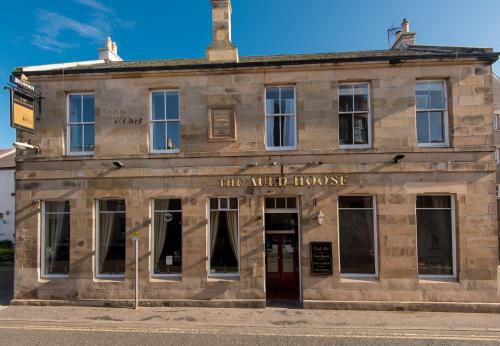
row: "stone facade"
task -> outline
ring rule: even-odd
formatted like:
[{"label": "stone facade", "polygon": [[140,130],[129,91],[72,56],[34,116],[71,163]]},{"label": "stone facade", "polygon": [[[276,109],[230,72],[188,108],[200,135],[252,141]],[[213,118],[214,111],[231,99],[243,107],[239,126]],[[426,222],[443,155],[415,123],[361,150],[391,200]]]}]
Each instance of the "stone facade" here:
[{"label": "stone facade", "polygon": [[[212,71],[202,70],[107,74],[78,74],[62,76],[33,76],[29,79],[42,89],[44,100],[41,119],[37,123],[37,134],[17,133],[18,140],[41,146],[41,156],[24,155],[17,163],[15,302],[42,301],[63,301],[95,303],[127,301],[133,299],[134,255],[130,233],[140,231],[140,296],[144,304],[211,304],[265,306],[265,261],[263,219],[263,197],[276,195],[298,196],[300,200],[300,258],[301,300],[307,308],[343,302],[367,307],[371,303],[500,303],[497,280],[498,240],[495,182],[494,142],[492,128],[492,72],[489,64],[476,61],[444,62],[393,65],[378,63],[250,68],[230,67]],[[422,280],[417,276],[415,196],[423,193],[447,193],[456,196],[458,280],[445,282]],[[377,200],[378,255],[379,271],[377,280],[342,279],[339,274],[337,196],[351,194],[375,195]],[[207,274],[207,199],[212,196],[235,196],[240,198],[240,276],[233,279],[209,278]],[[151,277],[150,244],[151,199],[157,197],[180,197],[183,203],[183,277],[176,279],[155,279]],[[107,197],[123,198],[126,202],[126,271],[124,280],[103,280],[95,278],[95,199]],[[46,280],[40,277],[40,201],[53,199],[71,200],[70,277],[62,280]],[[449,100],[450,147],[422,148],[416,145],[415,122],[415,80],[437,78],[447,79]],[[340,149],[338,137],[338,84],[343,81],[370,81],[371,90],[373,144],[371,149],[355,150]],[[295,151],[266,151],[264,140],[264,87],[275,84],[296,86],[298,147]],[[180,94],[181,145],[179,154],[149,154],[149,101],[151,89],[177,88]],[[67,92],[94,91],[96,115],[95,155],[88,157],[65,156]],[[304,174],[342,174],[348,176],[349,184],[341,187],[296,187],[220,188],[219,178],[279,175],[281,164],[285,175]],[[237,140],[233,142],[208,142],[207,111],[213,105],[236,106]],[[332,277],[315,277],[310,274],[309,245],[310,241],[332,241],[334,251]],[[115,120],[120,116],[142,119],[138,124],[121,124]],[[325,215],[325,222],[319,226],[314,217],[319,207]],[[395,154],[407,155],[399,164],[390,163]],[[125,167],[116,170],[112,162],[119,159]],[[312,161],[324,162],[319,166],[308,165]],[[279,163],[278,167],[267,165],[272,161]]]}]

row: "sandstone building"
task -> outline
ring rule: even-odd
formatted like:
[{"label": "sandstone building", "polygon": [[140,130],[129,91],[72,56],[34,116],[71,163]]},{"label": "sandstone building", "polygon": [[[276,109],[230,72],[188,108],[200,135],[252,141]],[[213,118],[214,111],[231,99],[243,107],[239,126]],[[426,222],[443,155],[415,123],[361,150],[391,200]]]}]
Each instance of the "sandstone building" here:
[{"label": "sandstone building", "polygon": [[417,45],[406,20],[391,49],[323,54],[240,57],[231,39],[231,5],[229,0],[212,0],[213,24],[212,42],[204,59],[122,61],[111,39],[97,61],[18,68],[13,74],[24,75],[42,91],[44,99],[36,134],[17,132],[17,140],[39,146],[40,151],[18,151],[16,179],[16,259],[14,304],[125,304],[134,297],[134,250],[131,235],[139,232],[139,282],[141,305],[263,306],[275,300],[297,302],[307,308],[459,309],[499,310],[498,253],[495,146],[493,131],[492,64],[499,56],[490,49]]}]

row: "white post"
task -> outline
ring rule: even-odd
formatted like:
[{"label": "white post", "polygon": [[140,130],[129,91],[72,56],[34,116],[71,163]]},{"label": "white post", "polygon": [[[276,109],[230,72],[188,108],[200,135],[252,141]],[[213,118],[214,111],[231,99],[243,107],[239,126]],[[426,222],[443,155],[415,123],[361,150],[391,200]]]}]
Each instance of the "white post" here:
[{"label": "white post", "polygon": [[134,308],[137,310],[139,306],[139,237],[134,237],[133,239],[135,246],[135,303]]}]

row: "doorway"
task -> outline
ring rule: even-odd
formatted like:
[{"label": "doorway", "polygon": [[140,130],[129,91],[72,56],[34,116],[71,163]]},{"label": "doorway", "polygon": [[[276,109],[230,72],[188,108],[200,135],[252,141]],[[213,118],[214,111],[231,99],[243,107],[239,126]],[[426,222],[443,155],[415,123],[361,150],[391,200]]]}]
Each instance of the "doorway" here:
[{"label": "doorway", "polygon": [[266,258],[266,297],[268,301],[279,301],[298,302],[300,289],[299,278],[299,265],[298,216],[297,199],[294,197],[270,197],[265,199],[265,236]]}]

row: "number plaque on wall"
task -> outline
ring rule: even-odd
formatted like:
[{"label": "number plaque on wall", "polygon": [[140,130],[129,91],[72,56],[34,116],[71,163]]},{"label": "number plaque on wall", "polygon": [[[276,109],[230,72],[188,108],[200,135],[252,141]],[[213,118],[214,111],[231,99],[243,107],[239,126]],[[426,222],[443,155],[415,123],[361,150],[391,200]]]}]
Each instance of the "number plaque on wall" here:
[{"label": "number plaque on wall", "polygon": [[235,111],[235,107],[209,107],[209,141],[232,141],[236,140],[236,130]]},{"label": "number plaque on wall", "polygon": [[321,276],[329,276],[333,274],[332,265],[332,242],[310,242],[311,252],[310,258],[311,266],[311,274]]}]

